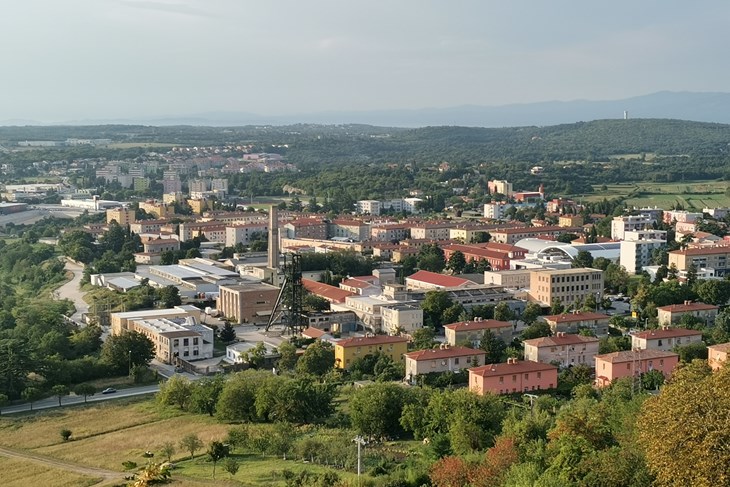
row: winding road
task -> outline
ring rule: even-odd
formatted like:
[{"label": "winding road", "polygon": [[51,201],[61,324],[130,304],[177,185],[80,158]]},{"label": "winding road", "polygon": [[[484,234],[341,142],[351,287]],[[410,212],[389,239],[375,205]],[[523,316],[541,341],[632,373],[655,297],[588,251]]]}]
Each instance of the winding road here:
[{"label": "winding road", "polygon": [[73,274],[73,279],[59,287],[55,292],[56,299],[69,299],[74,303],[76,310],[71,319],[80,324],[83,324],[82,315],[88,312],[89,306],[83,299],[85,293],[80,290],[80,283],[83,276],[83,267],[72,262],[66,261],[65,269]]}]

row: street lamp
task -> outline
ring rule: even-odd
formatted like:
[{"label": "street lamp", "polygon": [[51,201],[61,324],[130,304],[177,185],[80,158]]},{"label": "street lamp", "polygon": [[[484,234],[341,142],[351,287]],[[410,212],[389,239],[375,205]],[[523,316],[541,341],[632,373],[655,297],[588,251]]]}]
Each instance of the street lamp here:
[{"label": "street lamp", "polygon": [[531,414],[533,414],[534,405],[534,401],[539,397],[537,395],[525,393],[525,394],[522,395],[530,400],[530,406]]},{"label": "street lamp", "polygon": [[365,440],[362,436],[358,435],[352,440],[357,444],[357,471],[358,485],[360,485],[361,469],[361,446],[365,445]]},{"label": "street lamp", "polygon": [[131,348],[128,352],[128,376],[132,377],[131,376],[131,368],[132,364],[131,357],[132,351]]}]

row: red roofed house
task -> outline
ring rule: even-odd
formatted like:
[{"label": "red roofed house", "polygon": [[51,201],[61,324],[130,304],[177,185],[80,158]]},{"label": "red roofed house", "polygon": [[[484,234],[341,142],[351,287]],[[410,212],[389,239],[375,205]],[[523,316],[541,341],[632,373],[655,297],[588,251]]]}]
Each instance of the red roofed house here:
[{"label": "red roofed house", "polygon": [[576,333],[583,328],[591,330],[598,336],[607,335],[610,316],[605,314],[590,312],[574,312],[565,314],[544,316],[541,319],[548,323],[551,329],[554,334],[559,332],[570,333]]},{"label": "red roofed house", "polygon": [[680,328],[672,328],[666,327],[661,329],[648,330],[632,334],[632,349],[653,350],[671,351],[677,346],[683,346],[692,343],[702,343],[702,332],[695,330]]},{"label": "red roofed house", "polygon": [[712,370],[716,370],[722,367],[727,361],[730,350],[730,342],[725,343],[708,346],[708,363]]},{"label": "red roofed house", "polygon": [[475,283],[466,279],[432,272],[421,270],[405,278],[406,287],[408,290],[421,289],[428,289],[426,290],[460,287],[468,287],[474,285]]},{"label": "red roofed house", "polygon": [[679,362],[679,354],[658,350],[638,350],[614,352],[595,356],[596,386],[603,387],[610,385],[612,381],[625,377],[639,376],[652,370],[659,370],[667,379]]},{"label": "red roofed house", "polygon": [[323,240],[327,239],[327,223],[321,219],[315,218],[302,218],[286,223],[282,228],[285,238],[300,238],[319,239]]},{"label": "red roofed house", "polygon": [[478,366],[484,363],[486,355],[485,351],[466,347],[452,347],[443,344],[441,348],[420,350],[405,354],[405,375],[407,380],[411,381],[418,375],[432,373],[440,373],[449,371],[454,372],[471,367]]},{"label": "red roofed house", "polygon": [[557,387],[558,373],[558,368],[553,365],[527,361],[519,361],[511,357],[506,363],[492,364],[469,369],[469,389],[482,396],[487,392],[498,394],[504,394],[551,389]]},{"label": "red roofed house", "polygon": [[302,284],[305,289],[311,293],[321,297],[332,303],[344,303],[347,297],[355,295],[354,293],[323,283],[307,279],[302,279]]},{"label": "red roofed house", "polygon": [[340,288],[358,295],[367,296],[376,295],[381,292],[381,287],[377,284],[378,280],[375,275],[366,276],[349,277],[338,284]]},{"label": "red roofed house", "polygon": [[[444,255],[447,261],[455,251],[460,251],[464,255],[466,262],[477,262],[486,260],[490,265],[492,270],[504,270],[510,268],[510,263],[512,259],[523,258],[526,251],[524,249],[516,254],[510,250],[499,250],[477,245],[471,245],[451,244],[443,247]],[[520,254],[522,257],[515,256]]]},{"label": "red roofed house", "polygon": [[335,345],[335,367],[342,369],[349,368],[354,360],[370,355],[380,353],[390,358],[397,363],[401,362],[407,351],[408,338],[399,336],[377,335],[370,335],[363,337],[358,337],[340,340]]},{"label": "red roofed house", "polygon": [[483,333],[487,330],[491,330],[496,336],[500,338],[506,343],[510,343],[513,337],[514,325],[510,322],[488,319],[477,318],[474,320],[454,323],[443,326],[447,342],[450,346],[455,346],[458,344],[469,343],[473,346],[479,346]]},{"label": "red roofed house", "polygon": [[584,336],[576,334],[565,334],[559,331],[555,336],[532,339],[523,341],[525,360],[544,363],[559,363],[564,367],[575,365],[586,365],[594,368],[595,362],[594,358],[599,352],[599,338]]},{"label": "red roofed house", "polygon": [[658,314],[658,321],[660,325],[670,325],[681,320],[683,316],[688,315],[704,320],[707,324],[713,324],[718,313],[718,306],[698,302],[694,303],[690,301],[686,301],[682,304],[670,305],[657,308]]}]

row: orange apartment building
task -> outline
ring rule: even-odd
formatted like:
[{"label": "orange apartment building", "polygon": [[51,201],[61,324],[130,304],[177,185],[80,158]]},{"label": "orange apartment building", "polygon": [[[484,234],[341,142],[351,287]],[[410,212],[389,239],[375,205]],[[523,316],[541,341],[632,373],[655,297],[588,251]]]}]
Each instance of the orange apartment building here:
[{"label": "orange apartment building", "polygon": [[502,394],[521,393],[531,391],[551,389],[557,387],[558,368],[553,365],[527,361],[519,361],[511,357],[506,363],[491,364],[469,369],[469,386],[472,391],[480,395],[487,393]]},{"label": "orange apartment building", "polygon": [[708,346],[708,363],[712,370],[716,370],[722,367],[727,361],[730,350],[730,342],[725,343]]},{"label": "orange apartment building", "polygon": [[595,363],[596,376],[595,383],[596,387],[604,387],[610,385],[614,380],[626,377],[634,377],[653,370],[661,371],[665,378],[669,378],[680,360],[678,354],[659,350],[635,350],[615,352],[595,356]]}]

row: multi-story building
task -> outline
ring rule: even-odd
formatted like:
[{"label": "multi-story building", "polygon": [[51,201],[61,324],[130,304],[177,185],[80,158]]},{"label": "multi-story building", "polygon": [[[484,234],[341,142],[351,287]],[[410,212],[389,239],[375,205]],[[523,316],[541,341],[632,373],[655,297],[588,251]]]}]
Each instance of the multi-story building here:
[{"label": "multi-story building", "polygon": [[202,324],[197,323],[193,317],[185,318],[162,318],[133,320],[130,324],[130,329],[144,335],[151,340],[155,347],[155,357],[163,363],[174,364],[178,358],[186,361],[213,358],[214,334],[212,329]]},{"label": "multi-story building", "polygon": [[484,204],[483,209],[483,214],[484,218],[496,220],[500,220],[505,219],[508,209],[514,206],[513,204],[502,202],[493,202]]},{"label": "multi-story building", "polygon": [[130,223],[130,231],[136,234],[141,234],[160,233],[163,226],[169,224],[168,220],[157,219],[153,220],[143,220]]},{"label": "multi-story building", "polygon": [[188,182],[189,189],[189,193],[201,193],[205,192],[209,190],[209,185],[207,180],[199,179],[193,179]]},{"label": "multi-story building", "polygon": [[303,218],[286,223],[282,228],[283,236],[288,238],[327,239],[327,223],[321,219],[315,218]]},{"label": "multi-story building", "polygon": [[488,182],[488,189],[490,193],[495,194],[501,194],[507,197],[512,196],[513,192],[513,184],[505,180],[492,180]]},{"label": "multi-story building", "polygon": [[415,383],[416,376],[432,373],[457,372],[470,367],[477,367],[484,364],[486,355],[485,351],[466,347],[454,347],[442,345],[439,349],[428,349],[411,352],[405,354],[405,377],[408,382]]},{"label": "multi-story building", "polygon": [[142,239],[143,252],[147,254],[159,254],[166,251],[176,251],[180,249],[180,243],[176,235],[162,235],[162,234],[155,237],[146,237]]},{"label": "multi-story building", "polygon": [[489,330],[508,345],[512,340],[515,326],[512,322],[489,319],[475,318],[474,320],[454,323],[445,325],[444,330],[447,343],[452,346],[464,344],[469,344],[474,347],[478,347],[485,331]]},{"label": "multi-story building", "polygon": [[525,258],[526,249],[522,249],[512,246],[505,246],[515,250],[502,249],[486,247],[482,245],[471,245],[451,244],[443,247],[444,256],[448,262],[454,252],[459,251],[464,255],[466,262],[474,262],[487,261],[491,269],[497,271],[510,269],[511,261],[515,259]]},{"label": "multi-story building", "polygon": [[696,271],[704,271],[708,278],[724,278],[730,271],[730,246],[717,246],[715,247],[710,247],[690,248],[682,250],[677,250],[668,252],[668,264],[670,268],[673,264],[679,272],[680,278],[686,278],[687,272],[692,264],[695,266]]},{"label": "multi-story building", "polygon": [[604,336],[608,334],[608,329],[610,320],[610,316],[601,313],[587,312],[577,312],[565,313],[557,315],[551,315],[540,317],[550,326],[551,330],[554,334],[561,333],[576,333],[581,329],[591,330],[597,336]]},{"label": "multi-story building", "polygon": [[157,218],[165,218],[170,217],[174,215],[174,207],[163,202],[155,201],[151,201],[140,202],[139,205],[140,210],[144,210],[148,214],[153,215]]},{"label": "multi-story building", "polygon": [[163,174],[162,185],[163,183],[163,193],[167,194],[172,193],[177,193],[182,191],[182,182],[179,175],[176,171],[165,171]]},{"label": "multi-story building", "polygon": [[179,231],[180,241],[184,242],[191,240],[196,237],[205,237],[209,242],[224,243],[226,242],[226,225],[216,221],[212,221],[208,222],[184,222],[179,224]]},{"label": "multi-story building", "polygon": [[657,308],[658,325],[671,325],[680,321],[684,315],[689,315],[705,322],[708,326],[714,324],[716,318],[719,310],[718,306],[697,302],[686,301],[681,304],[663,306]]},{"label": "multi-story building", "polygon": [[254,239],[259,239],[260,240],[266,238],[268,231],[268,225],[264,220],[258,223],[238,224],[225,227],[225,247],[233,247],[237,244],[250,245]]},{"label": "multi-story building", "polygon": [[394,335],[401,333],[410,334],[423,327],[423,311],[420,307],[407,304],[395,304],[381,307],[381,314],[382,318],[381,329],[385,334]]},{"label": "multi-story building", "polygon": [[525,360],[536,362],[555,364],[559,363],[561,367],[567,367],[575,365],[586,365],[593,368],[595,364],[594,358],[599,352],[599,338],[559,332],[553,336],[531,339],[523,341],[524,353]]},{"label": "multi-story building", "polygon": [[656,350],[633,350],[616,352],[595,356],[596,386],[603,387],[610,385],[614,380],[625,377],[639,377],[643,374],[653,370],[659,370],[667,379],[679,362],[679,356],[675,353]]},{"label": "multi-story building", "polygon": [[372,216],[380,215],[381,207],[380,201],[376,200],[358,200],[357,203],[357,213],[359,214],[374,215]]},{"label": "multi-story building", "polygon": [[637,274],[641,273],[643,267],[651,264],[652,253],[656,249],[664,248],[667,244],[666,239],[666,232],[657,230],[638,230],[624,232],[624,239],[620,244],[620,263],[630,274]]},{"label": "multi-story building", "polygon": [[212,202],[205,198],[193,198],[186,201],[188,205],[192,209],[193,214],[197,215],[201,215],[208,209],[212,208]]},{"label": "multi-story building", "polygon": [[263,323],[267,322],[279,293],[279,288],[265,283],[249,283],[237,285],[220,286],[217,302],[217,308],[222,315],[231,319],[236,323]]},{"label": "multi-story building", "polygon": [[611,222],[611,238],[614,240],[625,240],[625,232],[630,231],[644,230],[651,229],[654,222],[646,215],[623,215],[623,216],[615,216]]},{"label": "multi-story building", "polygon": [[390,358],[394,363],[402,363],[407,350],[408,338],[398,336],[376,335],[370,335],[362,337],[357,337],[341,340],[335,344],[335,367],[342,369],[349,369],[354,360],[379,353]]},{"label": "multi-story building", "polygon": [[527,269],[518,269],[514,270],[484,271],[484,283],[504,287],[521,289],[530,288],[531,270]]},{"label": "multi-story building", "polygon": [[380,224],[374,224],[370,226],[371,239],[375,241],[387,242],[392,241],[399,241],[408,238],[410,229],[408,225],[397,223],[384,223]]},{"label": "multi-story building", "polygon": [[496,394],[509,394],[551,389],[557,387],[558,368],[554,365],[528,361],[519,361],[511,357],[506,363],[491,364],[469,369],[469,389],[480,395],[490,392]]},{"label": "multi-story building", "polygon": [[106,220],[108,224],[115,220],[120,226],[126,226],[131,224],[135,222],[135,210],[131,208],[123,207],[118,208],[110,209],[106,209]]},{"label": "multi-story building", "polygon": [[458,241],[467,244],[485,240],[485,234],[489,233],[495,226],[488,226],[481,224],[461,224],[450,228],[449,231],[449,239]]},{"label": "multi-story building", "polygon": [[676,347],[696,343],[702,343],[702,331],[679,328],[673,328],[665,327],[663,328],[636,332],[631,335],[632,349],[671,351]]},{"label": "multi-story building", "polygon": [[410,227],[410,237],[413,239],[444,240],[449,238],[450,229],[455,225],[452,223],[442,223],[438,222],[436,223],[422,222],[424,223],[415,224]]},{"label": "multi-story building", "polygon": [[708,363],[710,367],[713,371],[721,368],[728,360],[728,354],[730,351],[730,342],[726,343],[718,344],[708,346]]},{"label": "multi-story building", "polygon": [[547,237],[551,238],[556,237],[563,233],[570,233],[579,234],[583,233],[583,227],[578,227],[541,226],[543,227],[524,227],[496,229],[490,232],[492,236],[491,242],[500,243],[514,244],[520,240],[528,238],[534,238]]},{"label": "multi-story building", "polygon": [[673,222],[684,223],[693,223],[703,218],[703,214],[698,212],[689,212],[685,210],[665,210],[663,213],[663,219],[664,223],[668,224],[672,224]]},{"label": "multi-story building", "polygon": [[369,225],[359,220],[335,219],[330,222],[328,229],[328,237],[333,238],[344,238],[351,239],[354,241],[360,241],[368,239],[370,235]]},{"label": "multi-story building", "polygon": [[417,289],[434,290],[447,288],[466,287],[474,285],[474,282],[459,277],[446,275],[423,270],[421,270],[405,278],[405,284],[407,289],[412,290]]},{"label": "multi-story building", "polygon": [[573,268],[569,269],[537,269],[531,271],[529,296],[531,300],[549,306],[556,301],[566,306],[585,301],[588,296],[593,296],[599,303],[603,295],[604,283],[603,270],[589,268]]},{"label": "multi-story building", "polygon": [[143,320],[167,318],[168,319],[193,317],[196,321],[200,321],[202,312],[199,308],[191,305],[182,305],[171,308],[165,309],[138,310],[128,312],[110,313],[111,331],[112,335],[118,335],[126,331],[132,331],[131,322],[139,320]]},{"label": "multi-story building", "polygon": [[560,215],[558,222],[558,226],[563,227],[580,227],[584,225],[584,220],[582,216],[578,215]]}]

